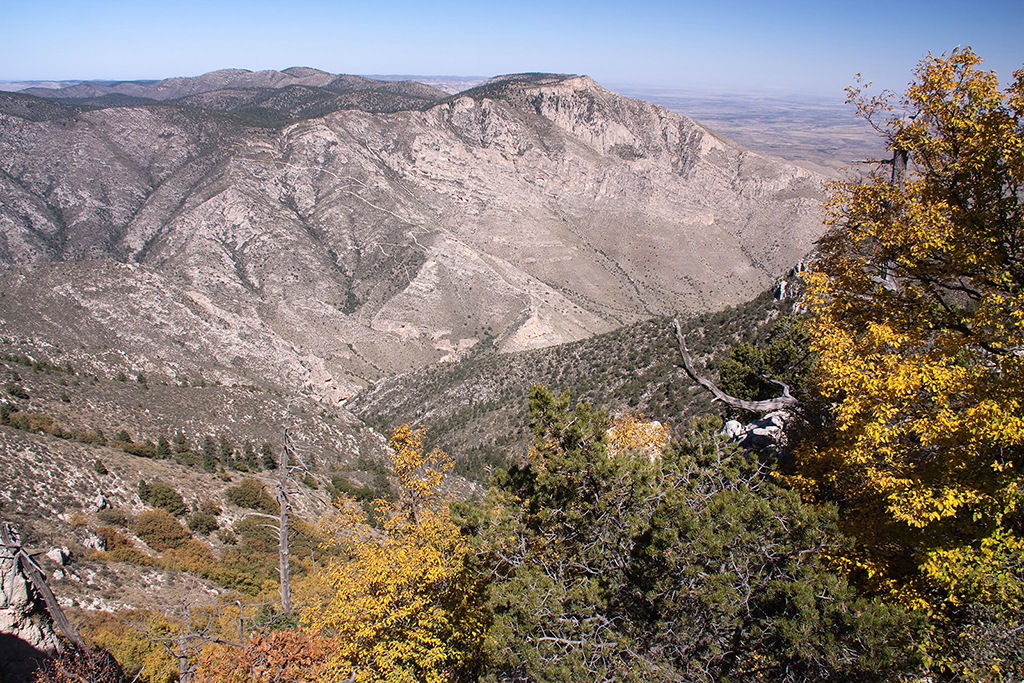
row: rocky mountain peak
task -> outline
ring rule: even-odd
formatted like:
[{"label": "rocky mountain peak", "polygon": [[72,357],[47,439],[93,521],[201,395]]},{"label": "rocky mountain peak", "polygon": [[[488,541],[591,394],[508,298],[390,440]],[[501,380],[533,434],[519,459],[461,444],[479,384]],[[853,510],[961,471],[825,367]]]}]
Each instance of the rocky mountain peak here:
[{"label": "rocky mountain peak", "polygon": [[[18,94],[0,112],[0,267],[51,262],[3,280],[0,314],[26,334],[83,344],[101,328],[124,349],[181,365],[197,349],[209,373],[228,381],[264,380],[301,390],[337,406],[367,381],[437,360],[454,359],[490,346],[509,352],[581,339],[657,313],[714,309],[750,298],[803,258],[820,232],[821,179],[798,167],[751,153],[693,122],[660,107],[609,92],[584,75],[518,74],[496,77],[457,96],[432,99],[428,86],[337,76],[297,66],[285,72],[220,71],[195,78],[132,87],[199,92],[176,104],[68,109],[70,118],[27,115],[55,104]],[[220,111],[281,111],[288,107],[288,124],[275,127],[221,115]],[[133,263],[137,271],[68,263],[100,257]],[[363,97],[360,107],[337,109],[332,97]],[[61,317],[22,315],[25,308],[62,311]],[[325,87],[295,84],[329,79]],[[400,97],[393,109],[379,98]],[[82,287],[86,272],[96,284]]]}]

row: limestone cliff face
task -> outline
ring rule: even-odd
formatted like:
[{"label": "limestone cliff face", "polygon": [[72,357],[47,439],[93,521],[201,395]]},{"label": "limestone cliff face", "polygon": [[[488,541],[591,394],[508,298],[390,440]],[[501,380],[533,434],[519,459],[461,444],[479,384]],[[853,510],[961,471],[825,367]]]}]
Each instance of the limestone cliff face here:
[{"label": "limestone cliff face", "polygon": [[683,116],[608,92],[586,77],[529,75],[497,78],[425,110],[380,114],[343,110],[276,129],[247,128],[229,117],[164,105],[83,111],[9,96],[0,112],[0,262],[6,268],[42,261],[66,262],[103,256],[134,263],[129,270],[103,267],[120,280],[135,279],[181,307],[179,317],[125,313],[109,282],[85,293],[74,270],[59,265],[27,271],[23,278],[41,277],[56,290],[76,289],[78,306],[62,324],[121,326],[126,334],[152,338],[175,328],[199,348],[215,348],[216,363],[238,371],[296,377],[322,394],[337,402],[362,381],[457,354],[486,341],[510,351],[576,340],[654,313],[708,309],[743,301],[764,288],[807,253],[820,231],[820,178],[797,167],[746,151]]}]

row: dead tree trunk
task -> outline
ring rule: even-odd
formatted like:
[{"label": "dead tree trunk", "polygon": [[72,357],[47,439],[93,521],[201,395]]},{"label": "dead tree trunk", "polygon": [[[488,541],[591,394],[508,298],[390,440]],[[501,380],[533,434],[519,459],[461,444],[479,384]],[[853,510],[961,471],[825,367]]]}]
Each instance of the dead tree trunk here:
[{"label": "dead tree trunk", "polygon": [[279,504],[280,508],[279,531],[279,564],[282,611],[286,613],[291,612],[290,585],[290,565],[288,520],[289,504],[287,489],[288,469],[291,464],[293,450],[287,429],[285,429],[283,439],[283,461],[280,471]]},{"label": "dead tree trunk", "polygon": [[732,407],[757,412],[768,412],[785,409],[794,410],[803,409],[800,401],[790,395],[789,387],[785,384],[776,380],[768,380],[782,387],[783,394],[776,398],[758,401],[750,401],[737,398],[727,394],[720,390],[714,383],[698,374],[695,370],[684,339],[678,319],[673,320],[676,335],[685,370],[694,381],[713,393],[715,399]]}]

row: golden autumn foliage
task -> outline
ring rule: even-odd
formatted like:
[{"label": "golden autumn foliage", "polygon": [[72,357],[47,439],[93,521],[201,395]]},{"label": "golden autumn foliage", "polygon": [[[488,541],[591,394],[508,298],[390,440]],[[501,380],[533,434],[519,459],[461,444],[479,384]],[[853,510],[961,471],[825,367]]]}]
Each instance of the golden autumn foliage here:
[{"label": "golden autumn foliage", "polygon": [[668,427],[657,421],[644,421],[642,416],[634,412],[626,412],[617,416],[613,420],[612,425],[607,431],[608,442],[607,446],[609,456],[614,457],[631,453],[655,461],[669,444],[670,438],[670,431]]},{"label": "golden autumn foliage", "polygon": [[397,502],[376,501],[384,519],[382,534],[373,531],[353,508],[347,509],[337,531],[346,552],[315,577],[320,599],[303,614],[303,623],[311,632],[332,638],[335,645],[321,680],[344,680],[354,673],[357,681],[432,682],[467,680],[478,670],[487,625],[479,578],[473,569],[471,547],[449,515],[448,500],[438,489],[444,474],[452,468],[452,460],[437,448],[426,454],[423,447],[424,430],[399,427],[392,436],[393,464],[400,490]]},{"label": "golden autumn foliage", "polygon": [[177,664],[162,645],[148,638],[143,630],[132,626],[136,623],[144,623],[156,620],[162,628],[166,623],[166,619],[147,611],[124,611],[116,614],[100,611],[82,613],[78,626],[79,632],[89,644],[107,651],[116,658],[129,680],[137,680],[146,683],[171,683],[177,679],[178,669]]},{"label": "golden autumn foliage", "polygon": [[[886,135],[896,171],[876,172],[864,182],[837,184],[828,205],[830,230],[820,242],[820,257],[807,277],[812,347],[818,355],[816,382],[825,401],[826,429],[798,446],[798,474],[790,480],[810,499],[838,502],[844,530],[858,542],[845,561],[869,590],[889,591],[906,605],[926,609],[969,600],[1016,609],[1024,605],[1022,494],[1024,458],[1024,191],[1024,70],[1018,71],[1009,90],[1001,92],[995,74],[979,69],[980,59],[969,48],[923,60],[909,89],[897,102],[891,94],[870,98],[851,88],[851,102]],[[904,151],[909,159],[905,177],[899,173]]]}]

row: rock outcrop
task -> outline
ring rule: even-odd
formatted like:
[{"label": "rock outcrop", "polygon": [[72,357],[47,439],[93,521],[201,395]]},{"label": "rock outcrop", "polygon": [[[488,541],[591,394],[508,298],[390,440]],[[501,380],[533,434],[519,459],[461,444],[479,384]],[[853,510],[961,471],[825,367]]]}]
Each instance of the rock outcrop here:
[{"label": "rock outcrop", "polygon": [[29,561],[22,551],[17,534],[4,521],[0,520],[0,604],[0,680],[4,683],[28,680],[44,659],[54,656],[62,650],[52,618],[44,600],[23,568],[23,563]]}]

